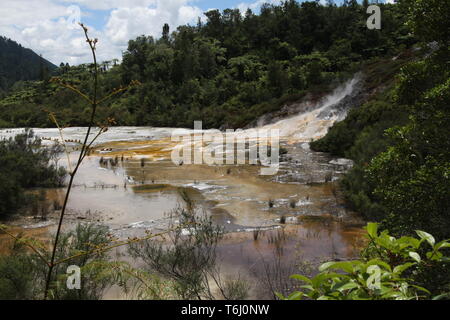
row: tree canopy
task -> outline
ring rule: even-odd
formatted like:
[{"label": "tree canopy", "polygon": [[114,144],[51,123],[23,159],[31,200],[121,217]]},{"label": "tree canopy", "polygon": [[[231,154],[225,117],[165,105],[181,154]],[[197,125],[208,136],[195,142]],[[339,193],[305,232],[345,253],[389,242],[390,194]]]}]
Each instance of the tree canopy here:
[{"label": "tree canopy", "polygon": [[[109,117],[115,118],[118,125],[138,125],[184,127],[192,127],[194,120],[202,120],[205,127],[222,127],[237,128],[245,126],[263,114],[280,109],[284,102],[298,100],[304,93],[313,89],[324,93],[359,70],[362,63],[375,59],[389,59],[414,43],[410,30],[404,23],[406,18],[400,6],[388,4],[381,4],[383,15],[383,29],[370,31],[366,26],[366,7],[350,0],[339,6],[330,3],[324,6],[315,1],[299,2],[291,0],[278,5],[264,4],[259,15],[249,10],[243,14],[237,9],[213,10],[206,13],[207,21],[194,26],[188,25],[181,26],[171,33],[168,25],[164,25],[159,39],[144,35],[130,41],[119,65],[113,66],[109,63],[102,65],[101,90],[105,91],[127,84],[132,80],[140,80],[142,86],[122,95],[119,100],[100,109],[98,115],[100,120]],[[88,120],[85,105],[70,93],[62,92],[52,84],[27,83],[22,85],[1,101],[0,126],[20,126],[47,127],[52,125],[42,113],[43,106],[54,113],[68,125],[85,125]],[[55,74],[75,85],[83,86],[84,80],[90,77],[90,65],[73,66],[61,65]]]}]

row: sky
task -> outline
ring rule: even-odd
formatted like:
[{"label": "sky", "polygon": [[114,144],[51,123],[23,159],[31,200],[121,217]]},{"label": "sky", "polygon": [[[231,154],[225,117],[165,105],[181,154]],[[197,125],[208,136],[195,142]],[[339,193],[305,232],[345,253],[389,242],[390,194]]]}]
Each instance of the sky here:
[{"label": "sky", "polygon": [[107,0],[1,0],[0,13],[0,35],[9,38],[34,51],[58,66],[62,62],[72,65],[90,62],[91,58],[82,30],[77,24],[80,20],[88,27],[91,38],[98,38],[97,51],[99,61],[111,60],[115,58],[120,59],[127,46],[128,40],[144,34],[159,38],[161,34],[164,23],[169,23],[172,32],[180,25],[197,23],[199,17],[205,21],[203,13],[211,9],[239,8],[243,13],[249,8],[257,12],[261,5],[266,2],[278,4],[280,0]]}]

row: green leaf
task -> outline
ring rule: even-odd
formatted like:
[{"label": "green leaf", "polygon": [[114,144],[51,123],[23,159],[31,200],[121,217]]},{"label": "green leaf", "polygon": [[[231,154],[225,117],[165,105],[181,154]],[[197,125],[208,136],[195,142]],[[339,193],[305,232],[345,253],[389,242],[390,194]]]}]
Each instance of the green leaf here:
[{"label": "green leaf", "polygon": [[434,246],[435,242],[435,240],[433,236],[423,231],[417,230],[416,231],[416,232],[421,239],[425,239],[431,246]]},{"label": "green leaf", "polygon": [[317,300],[337,300],[332,297],[326,296],[325,295],[318,297]]},{"label": "green leaf", "polygon": [[421,287],[422,286],[412,285],[411,283],[411,287],[413,287],[419,290],[428,293],[426,294],[431,294],[431,292],[425,288]]},{"label": "green leaf", "polygon": [[386,293],[382,295],[382,298],[388,300],[388,299],[397,298],[401,296],[402,294],[399,292],[392,289],[391,289],[386,292]]},{"label": "green leaf", "polygon": [[343,291],[352,289],[357,288],[360,286],[357,283],[353,282],[349,282],[347,283],[346,283],[338,288],[336,289],[342,292]]},{"label": "green leaf", "polygon": [[427,253],[426,254],[427,258],[435,261],[438,261],[442,259],[443,255],[441,252],[437,251],[432,251]]},{"label": "green leaf", "polygon": [[286,299],[281,293],[275,292],[275,295],[281,300],[286,300]]},{"label": "green leaf", "polygon": [[314,288],[310,285],[305,285],[301,286],[301,288],[311,290],[309,291],[314,291]]},{"label": "green leaf", "polygon": [[317,275],[312,279],[312,285],[316,288],[325,283],[326,283],[326,280],[331,279],[335,279],[335,278],[339,279],[345,276],[340,274],[334,273],[321,273]]},{"label": "green leaf", "polygon": [[295,292],[291,294],[287,297],[287,300],[301,300],[301,299],[303,296],[304,295],[303,292],[298,291],[296,292]]},{"label": "green leaf", "polygon": [[294,279],[301,281],[311,284],[312,282],[309,278],[302,275],[300,275],[296,274],[298,275],[293,275],[289,278]]},{"label": "green leaf", "polygon": [[443,294],[433,297],[432,300],[439,300],[448,299],[450,296],[450,294],[448,293],[444,293],[446,294]]},{"label": "green leaf", "polygon": [[319,271],[323,272],[324,271],[330,269],[340,269],[348,273],[352,273],[353,271],[353,262],[328,262],[323,264],[319,267]]},{"label": "green leaf", "polygon": [[448,248],[450,247],[450,243],[446,241],[442,241],[437,244],[436,245],[434,248],[436,250],[438,250],[442,248]]},{"label": "green leaf", "polygon": [[378,225],[377,223],[368,223],[366,229],[368,233],[368,234],[371,238],[375,238],[377,237]]},{"label": "green leaf", "polygon": [[406,237],[402,237],[396,241],[398,242],[396,243],[400,244],[400,247],[401,249],[406,248],[411,246],[417,249],[418,248],[420,247],[420,243],[422,243],[417,239],[412,237],[408,237],[404,236]]},{"label": "green leaf", "polygon": [[400,274],[402,273],[409,268],[414,265],[416,264],[414,263],[406,263],[395,267],[393,271],[393,273],[397,273]]},{"label": "green leaf", "polygon": [[416,261],[420,263],[421,262],[421,258],[419,254],[415,252],[411,251],[410,253],[409,251],[409,256],[415,260]]},{"label": "green leaf", "polygon": [[366,268],[367,267],[371,265],[376,265],[384,267],[384,269],[385,269],[391,272],[392,270],[390,265],[383,261],[379,259],[372,259],[366,264]]}]

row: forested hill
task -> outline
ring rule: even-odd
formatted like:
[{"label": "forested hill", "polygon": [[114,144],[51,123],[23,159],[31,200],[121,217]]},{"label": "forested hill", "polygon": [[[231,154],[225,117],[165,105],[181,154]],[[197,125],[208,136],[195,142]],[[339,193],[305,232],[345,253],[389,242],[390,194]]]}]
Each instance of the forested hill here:
[{"label": "forested hill", "polygon": [[44,59],[30,49],[25,48],[14,41],[5,37],[0,36],[0,92],[10,88],[16,81],[35,80],[41,80],[49,76],[52,70],[56,68],[52,63]]},{"label": "forested hill", "polygon": [[[278,5],[263,4],[259,15],[249,10],[244,13],[237,9],[213,10],[206,12],[207,22],[196,25],[183,25],[172,31],[167,24],[162,28],[162,36],[158,39],[143,35],[129,42],[121,64],[106,62],[101,65],[100,95],[122,85],[126,85],[132,80],[139,80],[142,85],[122,95],[108,105],[104,105],[98,109],[98,119],[115,118],[117,125],[137,125],[179,127],[192,127],[194,120],[202,120],[205,127],[219,127],[236,128],[243,127],[264,114],[280,109],[286,102],[298,100],[309,92],[326,93],[357,72],[366,64],[383,66],[411,46],[415,41],[410,29],[405,25],[406,15],[401,5],[380,4],[383,17],[383,26],[381,30],[369,30],[365,24],[369,16],[366,12],[368,1],[359,4],[354,0],[345,1],[343,5],[321,5],[318,1],[300,2],[292,0]],[[0,101],[0,127],[44,127],[53,126],[42,108],[55,112],[61,122],[67,125],[85,126],[89,119],[85,103],[67,90],[61,90],[56,84],[45,82],[29,84]],[[56,72],[67,81],[83,90],[89,90],[88,81],[92,79],[91,65],[63,66]]]}]

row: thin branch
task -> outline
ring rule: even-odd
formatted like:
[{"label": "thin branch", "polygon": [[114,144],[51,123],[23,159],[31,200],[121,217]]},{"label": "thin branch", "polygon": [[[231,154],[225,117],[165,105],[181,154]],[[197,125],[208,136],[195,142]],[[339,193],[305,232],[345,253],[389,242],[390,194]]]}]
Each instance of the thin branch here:
[{"label": "thin branch", "polygon": [[[70,175],[70,179],[65,198],[59,221],[54,244],[47,277],[44,296],[44,300],[46,300],[48,296],[52,274],[54,266],[55,259],[58,242],[67,205],[75,176],[81,164],[83,157],[87,144],[91,130],[93,126],[95,114],[96,114],[97,104],[98,75],[98,68],[96,55],[95,51],[95,47],[98,40],[91,40],[88,35],[88,29],[82,24],[79,25],[83,28],[86,39],[91,49],[92,55],[93,57],[95,70],[94,71],[94,97],[91,102],[92,106],[91,118],[89,124],[88,128],[80,154],[76,165],[73,171]],[[78,91],[80,96],[86,99],[87,96],[82,93]],[[69,85],[69,89],[71,88]]]},{"label": "thin branch", "polygon": [[34,252],[35,252],[42,261],[50,267],[50,263],[47,260],[39,251],[39,250],[29,243],[23,240],[25,239],[21,238],[20,238],[9,232],[6,228],[0,227],[0,231],[1,230],[9,236],[19,242],[23,243],[28,247]]},{"label": "thin branch", "polygon": [[113,92],[112,92],[98,101],[98,104],[101,104],[110,98],[113,97],[118,94],[126,91],[132,87],[134,86],[141,85],[140,81],[134,80],[127,86],[125,87],[119,87],[118,89],[114,89]]},{"label": "thin branch", "polygon": [[62,86],[74,92],[83,98],[90,104],[92,105],[93,104],[93,100],[88,96],[79,90],[79,89],[72,85],[66,82],[62,79],[58,77],[54,77],[49,81],[53,82],[57,82]]},{"label": "thin branch", "polygon": [[102,102],[119,93],[126,90],[131,86],[141,84],[137,81],[132,81],[129,87],[121,88],[115,91],[101,100],[97,100],[98,88],[98,66],[96,52],[96,45],[98,41],[97,39],[90,39],[88,35],[88,30],[84,25],[80,23],[85,35],[86,41],[88,43],[92,53],[94,69],[94,83],[93,90],[94,88],[93,99],[89,98],[86,94],[82,93],[79,89],[59,78],[54,78],[53,81],[58,82],[64,87],[73,91],[90,103],[92,108],[91,115],[88,127],[80,153],[79,157],[74,169],[70,174],[70,178],[65,197],[58,225],[51,257],[45,288],[44,299],[47,299],[52,276],[52,272],[55,265],[56,252],[63,222],[68,202],[75,176],[90,148],[100,135],[102,133],[106,131],[107,127],[102,128],[92,141],[88,142],[92,129],[94,125],[94,121],[98,105]]},{"label": "thin branch", "polygon": [[87,251],[84,251],[69,257],[62,259],[58,261],[54,262],[53,266],[55,266],[68,261],[84,256],[92,254],[97,254],[105,252],[119,247],[135,243],[137,243],[154,238],[162,236],[171,232],[175,231],[180,228],[184,228],[190,224],[181,226],[164,231],[157,234],[151,234],[145,237],[139,238],[134,238],[126,240],[119,240],[116,244]]},{"label": "thin branch", "polygon": [[98,138],[101,134],[105,132],[107,128],[105,127],[106,128],[101,128],[99,132],[97,134],[87,146],[86,145],[85,151],[81,160],[82,161],[83,161],[90,149],[93,144]]}]

